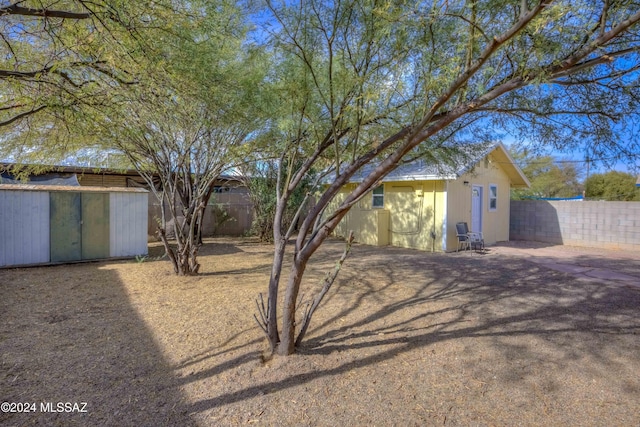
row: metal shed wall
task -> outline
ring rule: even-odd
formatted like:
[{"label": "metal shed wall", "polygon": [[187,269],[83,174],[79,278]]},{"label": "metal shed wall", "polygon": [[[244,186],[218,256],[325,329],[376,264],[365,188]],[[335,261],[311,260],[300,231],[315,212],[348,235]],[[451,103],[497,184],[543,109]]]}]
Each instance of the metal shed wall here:
[{"label": "metal shed wall", "polygon": [[49,193],[37,191],[0,191],[0,266],[7,266],[25,264],[48,263],[50,259]]},{"label": "metal shed wall", "polygon": [[110,194],[110,257],[117,257],[141,255],[148,254],[147,241],[148,213],[148,195],[146,192],[142,193],[125,193],[119,192]]},{"label": "metal shed wall", "polygon": [[148,191],[142,189],[25,185],[0,184],[0,267],[100,259],[111,257],[126,257],[147,254]]}]

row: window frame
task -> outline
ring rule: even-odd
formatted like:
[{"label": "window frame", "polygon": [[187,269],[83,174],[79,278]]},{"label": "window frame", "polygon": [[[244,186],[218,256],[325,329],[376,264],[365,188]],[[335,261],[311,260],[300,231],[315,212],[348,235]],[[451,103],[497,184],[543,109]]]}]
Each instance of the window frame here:
[{"label": "window frame", "polygon": [[[384,184],[380,184],[380,185],[373,189],[372,192],[372,201],[371,203],[372,209],[384,209]],[[376,200],[381,200],[380,205],[376,205]],[[376,193],[377,190],[380,190],[380,192]]]},{"label": "window frame", "polygon": [[[498,209],[498,185],[496,184],[489,184],[488,187],[488,211],[493,212],[497,211]],[[492,208],[492,201],[494,206]]]}]

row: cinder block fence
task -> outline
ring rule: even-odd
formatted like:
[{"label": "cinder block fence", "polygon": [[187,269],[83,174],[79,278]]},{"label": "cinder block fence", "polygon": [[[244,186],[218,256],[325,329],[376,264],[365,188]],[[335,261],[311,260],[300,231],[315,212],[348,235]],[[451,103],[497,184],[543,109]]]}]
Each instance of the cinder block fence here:
[{"label": "cinder block fence", "polygon": [[510,240],[526,240],[559,244],[615,249],[636,250],[640,249],[640,202],[569,201],[515,201],[511,200],[510,227]]}]

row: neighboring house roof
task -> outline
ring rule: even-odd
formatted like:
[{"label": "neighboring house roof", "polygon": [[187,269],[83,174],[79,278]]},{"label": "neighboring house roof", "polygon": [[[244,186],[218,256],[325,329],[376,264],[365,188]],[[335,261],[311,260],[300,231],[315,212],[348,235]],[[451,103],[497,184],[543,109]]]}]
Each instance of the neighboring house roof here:
[{"label": "neighboring house roof", "polygon": [[138,193],[148,193],[148,191],[141,188],[119,187],[94,187],[70,185],[48,184],[4,184],[0,183],[0,190],[15,191],[52,191],[75,192],[115,192]]},{"label": "neighboring house roof", "polygon": [[640,175],[638,175],[636,183],[636,187],[640,187]]},{"label": "neighboring house roof", "polygon": [[[29,183],[35,185],[48,185],[71,186],[80,186],[76,174],[65,176],[59,173],[46,173],[46,174],[30,177]],[[17,179],[7,172],[2,172],[0,175],[0,184],[23,184],[25,183]]]},{"label": "neighboring house roof", "polygon": [[[29,175],[29,184],[71,185],[80,185],[77,180],[77,174],[81,175],[86,174],[111,175],[115,175],[135,178],[141,176],[136,170],[130,169],[120,169],[93,167],[54,165],[38,165],[37,170],[43,172],[39,172]],[[12,172],[20,167],[13,163],[0,163],[0,182],[3,184],[20,184],[24,183],[16,179]],[[221,174],[218,178],[219,181],[227,181],[232,182],[237,181],[241,181],[241,177],[229,174]],[[62,174],[71,174],[70,176],[60,175]]]},{"label": "neighboring house roof", "polygon": [[[490,144],[479,144],[470,146],[467,154],[461,154],[458,159],[453,159],[452,164],[441,165],[427,162],[423,159],[400,165],[383,178],[381,182],[432,180],[454,180],[473,169],[482,159],[491,154],[500,165],[511,181],[511,186],[517,188],[530,188],[529,181],[501,143],[494,143]],[[377,165],[367,165],[351,178],[349,182],[356,183],[361,182],[373,169]]]}]

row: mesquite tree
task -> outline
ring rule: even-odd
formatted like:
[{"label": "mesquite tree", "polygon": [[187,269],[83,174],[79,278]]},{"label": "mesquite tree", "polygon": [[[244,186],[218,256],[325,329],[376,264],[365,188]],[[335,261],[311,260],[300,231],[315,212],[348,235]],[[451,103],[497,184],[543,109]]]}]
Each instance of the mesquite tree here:
[{"label": "mesquite tree", "polygon": [[[168,218],[160,224],[159,233],[176,274],[197,274],[199,270],[197,259],[203,214],[218,175],[234,161],[236,149],[244,142],[252,118],[247,109],[254,86],[253,75],[262,71],[249,63],[251,53],[242,48],[246,28],[239,10],[233,2],[209,2],[202,0],[170,0],[131,2],[125,0],[88,2],[71,0],[67,2],[50,2],[53,8],[65,6],[82,14],[77,19],[33,12],[46,26],[59,25],[61,29],[50,36],[61,43],[35,43],[30,49],[46,58],[51,47],[62,46],[62,53],[54,57],[51,70],[39,73],[37,78],[52,86],[52,78],[71,86],[68,94],[79,102],[74,114],[66,117],[60,133],[56,122],[37,114],[32,114],[34,128],[42,135],[35,139],[18,128],[16,138],[10,141],[16,149],[31,153],[41,161],[47,152],[57,151],[66,156],[73,155],[79,149],[96,154],[101,150],[119,154],[145,178],[150,188],[158,197]],[[120,70],[130,80],[125,81],[114,74],[108,81],[94,69],[72,67],[80,64],[66,62],[78,56],[110,65],[102,74]],[[88,90],[101,96],[93,102],[84,102]],[[175,236],[177,249],[169,242],[167,224],[172,226],[171,235]],[[83,48],[82,55],[63,46],[69,40],[73,48]],[[19,2],[18,10],[31,4],[50,4],[46,2]],[[122,28],[106,24],[120,19],[125,19]],[[26,88],[24,80],[17,88]],[[55,137],[64,134],[64,141]]]},{"label": "mesquite tree", "polygon": [[[68,134],[76,112],[86,107],[98,107],[110,103],[113,89],[119,86],[135,85],[137,81],[136,71],[138,66],[136,57],[147,50],[148,29],[156,30],[158,21],[164,21],[173,8],[169,0],[151,1],[143,0],[134,2],[97,0],[89,2],[80,0],[58,1],[3,1],[0,10],[0,128],[11,137],[4,140],[3,152],[20,161],[42,161],[45,153],[62,158],[68,151],[64,142],[50,143],[57,134]],[[37,150],[28,150],[35,140],[40,144]]]},{"label": "mesquite tree", "polygon": [[[213,5],[208,2],[184,1],[184,7],[188,12],[166,24],[166,31],[153,47],[157,55],[149,59],[137,86],[119,89],[117,102],[112,108],[96,109],[93,118],[104,146],[115,148],[125,156],[146,181],[161,203],[163,217],[157,231],[175,271],[179,275],[197,275],[200,267],[196,257],[201,243],[203,216],[217,179],[221,173],[239,161],[245,141],[254,119],[248,112],[247,103],[251,102],[251,91],[261,71],[253,65],[250,55],[241,48],[244,35],[244,29],[237,10],[231,3],[226,10],[223,3]],[[175,249],[170,243],[168,234],[175,238]],[[170,218],[164,218],[165,206]]]},{"label": "mesquite tree", "polygon": [[[185,94],[171,97],[145,97],[138,102],[128,101],[126,110],[127,127],[113,129],[108,122],[103,124],[102,135],[110,135],[110,145],[120,149],[144,179],[161,204],[162,221],[158,226],[158,234],[164,245],[166,253],[173,266],[175,273],[179,275],[197,275],[200,267],[197,256],[201,241],[203,217],[218,178],[234,159],[234,150],[242,145],[247,133],[241,124],[226,122],[224,118],[215,115],[203,104],[192,98],[184,98]],[[176,248],[170,244],[168,233],[175,238]],[[169,212],[169,219],[165,218],[165,211]]]},{"label": "mesquite tree", "polygon": [[[274,230],[275,250],[266,306],[258,304],[262,325],[274,354],[291,355],[301,343],[311,321],[310,311],[298,312],[299,296],[307,263],[353,205],[372,190],[382,178],[406,159],[421,155],[437,159],[443,151],[504,131],[518,132],[518,136],[567,149],[586,146],[591,153],[614,153],[638,152],[633,138],[619,139],[615,132],[624,131],[624,121],[637,119],[639,94],[638,78],[640,39],[639,29],[640,13],[637,2],[601,0],[466,0],[414,2],[387,2],[352,0],[322,1],[310,0],[296,4],[267,2],[274,24],[270,28],[275,56],[279,61],[272,78],[282,99],[273,109],[281,114],[273,132],[280,132],[279,159],[289,167],[280,169]],[[283,228],[282,217],[289,198],[312,170],[331,171],[331,180],[318,193],[314,204],[303,216],[291,253],[289,272],[282,278],[291,230]],[[345,191],[345,185],[364,165],[374,163],[359,183]],[[277,305],[282,281],[285,289],[281,331],[279,327]],[[318,307],[318,297],[310,305]]]}]

